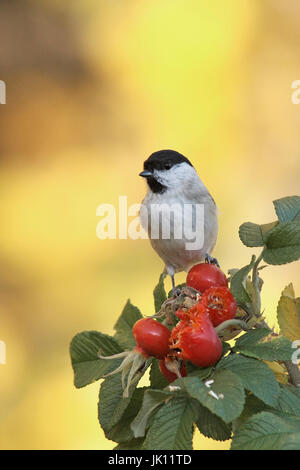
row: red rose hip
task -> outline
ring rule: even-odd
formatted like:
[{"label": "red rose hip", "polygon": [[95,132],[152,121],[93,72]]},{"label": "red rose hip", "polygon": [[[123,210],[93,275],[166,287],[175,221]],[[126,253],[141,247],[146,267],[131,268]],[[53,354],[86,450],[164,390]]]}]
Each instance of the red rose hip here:
[{"label": "red rose hip", "polygon": [[188,273],[186,283],[188,286],[192,287],[202,293],[207,289],[213,286],[217,286],[228,287],[228,282],[226,277],[224,273],[216,265],[205,263],[201,263],[192,267]]},{"label": "red rose hip", "polygon": [[173,330],[170,339],[170,347],[176,357],[192,362],[195,366],[206,367],[215,364],[220,358],[222,354],[222,344],[211,322],[207,313],[205,312],[197,317],[197,318],[190,321],[181,320]]},{"label": "red rose hip", "polygon": [[171,332],[167,327],[155,320],[151,318],[144,318],[139,320],[134,324],[132,332],[136,342],[137,349],[149,356],[152,356],[160,359],[165,357],[169,351],[169,340]]},{"label": "red rose hip", "polygon": [[224,287],[212,287],[207,289],[202,296],[200,303],[204,305],[208,312],[210,319],[215,327],[227,320],[233,319],[236,315],[237,307],[235,299],[231,292],[228,288]]}]

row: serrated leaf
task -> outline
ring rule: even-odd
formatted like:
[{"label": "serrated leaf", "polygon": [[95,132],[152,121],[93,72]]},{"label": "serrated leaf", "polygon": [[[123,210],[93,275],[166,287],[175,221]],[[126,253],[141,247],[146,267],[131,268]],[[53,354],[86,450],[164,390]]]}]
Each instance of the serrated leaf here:
[{"label": "serrated leaf", "polygon": [[235,348],[240,348],[249,346],[255,344],[267,336],[271,333],[271,330],[267,328],[256,328],[244,334],[237,339],[235,344]]},{"label": "serrated leaf", "polygon": [[159,312],[163,303],[167,298],[167,297],[164,285],[164,280],[167,274],[163,272],[160,276],[158,284],[156,286],[153,291],[154,301],[155,313]]},{"label": "serrated leaf", "polygon": [[149,430],[143,447],[148,450],[192,450],[193,427],[193,423],[197,418],[197,412],[191,400],[184,396],[179,397],[174,397],[161,407],[155,416],[153,423]]},{"label": "serrated leaf", "polygon": [[70,347],[70,353],[74,375],[74,383],[77,388],[81,388],[102,378],[104,375],[118,367],[121,361],[120,359],[110,360],[106,360],[98,358],[98,353],[100,350],[102,355],[107,356],[113,355],[122,352],[121,347],[115,339],[109,336],[96,331],[84,331],[84,332],[77,334],[72,340]]},{"label": "serrated leaf", "polygon": [[[129,389],[129,396],[126,398],[123,397],[123,389],[121,379],[121,374],[116,374],[105,379],[100,388],[98,407],[98,417],[100,424],[104,431],[107,438],[115,440],[117,434],[120,429],[116,429],[115,427],[120,421],[131,401],[132,396],[135,390],[136,384],[132,385]],[[128,430],[129,432],[128,437],[124,435],[124,428],[123,431],[123,436],[124,440],[130,440],[133,436],[130,431],[128,422]],[[135,399],[141,398],[139,394],[142,392],[137,392]]]},{"label": "serrated leaf", "polygon": [[266,263],[273,265],[279,265],[289,263],[300,259],[300,220],[281,223],[269,232],[265,242],[266,247],[263,251],[263,258]]},{"label": "serrated leaf", "polygon": [[220,370],[215,371],[211,378],[214,382],[207,387],[204,382],[197,377],[187,377],[183,379],[184,386],[187,393],[193,398],[199,401],[204,406],[208,408],[212,412],[228,423],[237,418],[242,412],[245,400],[245,396],[243,384],[237,375],[228,370]]},{"label": "serrated leaf", "polygon": [[244,245],[250,247],[260,247],[264,246],[266,238],[267,238],[268,234],[274,227],[278,225],[279,221],[275,221],[270,223],[264,224],[256,224],[251,222],[247,222],[241,225],[239,229],[239,236]]},{"label": "serrated leaf", "polygon": [[143,387],[137,389],[135,383],[130,387],[128,397],[124,398],[123,395],[123,389],[121,379],[121,374],[117,374],[106,378],[100,388],[98,407],[98,416],[99,422],[107,438],[119,442],[123,442],[133,440],[134,436],[130,425],[142,404],[144,393],[147,388]]},{"label": "serrated leaf", "polygon": [[282,295],[289,297],[294,299],[295,297],[295,293],[294,288],[292,283],[291,283],[287,286],[286,286],[282,292]]},{"label": "serrated leaf", "polygon": [[263,411],[249,418],[237,431],[233,437],[231,448],[233,450],[300,450],[300,418],[287,415],[285,416],[279,416],[270,412]]},{"label": "serrated leaf", "polygon": [[291,385],[285,386],[280,386],[280,393],[278,401],[276,408],[277,409],[285,413],[293,415],[300,417],[300,389],[296,387]]},{"label": "serrated leaf", "polygon": [[157,389],[159,390],[164,388],[169,384],[168,380],[164,377],[160,371],[159,366],[159,361],[155,359],[152,362],[150,372],[150,383],[151,389]]},{"label": "serrated leaf", "polygon": [[300,304],[295,297],[293,288],[292,283],[283,290],[277,309],[277,315],[278,323],[280,328],[280,332],[286,337],[292,341],[300,339]]},{"label": "serrated leaf", "polygon": [[239,236],[243,244],[248,247],[257,247],[264,246],[264,241],[261,230],[260,225],[251,222],[247,222],[243,224],[242,224],[239,229]]},{"label": "serrated leaf", "polygon": [[251,299],[245,288],[244,284],[247,277],[253,267],[255,260],[255,256],[253,256],[250,264],[242,268],[237,272],[233,276],[231,280],[230,289],[236,300],[238,304],[251,304]]},{"label": "serrated leaf", "polygon": [[276,213],[280,222],[285,222],[294,220],[298,215],[300,211],[300,196],[289,196],[273,201],[275,208]]},{"label": "serrated leaf", "polygon": [[231,438],[231,425],[226,423],[220,418],[216,415],[212,413],[209,409],[203,406],[198,402],[198,409],[199,417],[196,422],[196,425],[201,433],[206,437],[211,438],[218,441],[223,441],[227,440]]},{"label": "serrated leaf", "polygon": [[235,434],[238,428],[243,424],[252,416],[260,412],[265,411],[269,411],[270,409],[271,408],[253,394],[248,392],[247,391],[245,404],[243,410],[241,414],[233,423],[233,433]]},{"label": "serrated leaf", "polygon": [[129,298],[123,310],[114,327],[116,331],[114,338],[121,344],[124,349],[131,349],[135,346],[135,342],[134,338],[132,334],[132,328],[136,322],[143,317],[139,309],[130,302]]},{"label": "serrated leaf", "polygon": [[290,361],[292,356],[293,350],[290,341],[284,337],[280,337],[275,339],[262,342],[250,345],[242,345],[234,348],[244,355],[258,359],[269,361]]},{"label": "serrated leaf", "polygon": [[133,421],[142,405],[144,393],[148,388],[144,387],[142,388],[138,388],[134,390],[131,398],[129,403],[121,417],[118,421],[110,430],[105,433],[107,438],[119,443],[133,440],[134,438],[133,432],[130,426],[131,422]]},{"label": "serrated leaf", "polygon": [[222,348],[223,346],[222,356],[224,356],[231,350],[231,346],[228,342],[224,341],[222,341]]},{"label": "serrated leaf", "polygon": [[133,439],[130,441],[119,443],[115,448],[114,446],[114,450],[142,450],[143,445],[144,441],[144,438],[139,438],[137,439]]},{"label": "serrated leaf", "polygon": [[250,391],[269,406],[276,406],[279,397],[280,389],[273,373],[268,366],[261,361],[243,356],[239,354],[231,354],[226,357],[221,359],[217,365],[217,368],[229,370],[238,376],[242,382],[244,388]]},{"label": "serrated leaf", "polygon": [[275,222],[265,224],[261,224],[260,227],[263,238],[264,242],[266,238],[267,237],[269,232],[276,226],[277,226],[279,222],[277,221],[273,221]]},{"label": "serrated leaf", "polygon": [[136,417],[131,424],[131,428],[133,432],[135,438],[142,437],[144,436],[148,425],[148,422],[151,416],[163,402],[167,400],[171,395],[168,391],[156,390],[148,389],[144,394],[142,405]]},{"label": "serrated leaf", "polygon": [[[187,376],[192,377],[197,377],[203,380],[207,379],[211,375],[213,371],[213,367],[211,367],[201,368],[190,363],[187,363],[186,370],[187,368]],[[177,383],[179,381],[176,381],[176,385]]]}]

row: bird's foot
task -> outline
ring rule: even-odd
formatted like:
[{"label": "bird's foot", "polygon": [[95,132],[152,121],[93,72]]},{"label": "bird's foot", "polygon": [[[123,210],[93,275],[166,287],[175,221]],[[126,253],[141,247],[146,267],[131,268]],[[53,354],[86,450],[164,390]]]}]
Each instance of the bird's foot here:
[{"label": "bird's foot", "polygon": [[181,295],[182,291],[182,290],[178,285],[177,287],[173,287],[169,294],[169,297],[179,297]]},{"label": "bird's foot", "polygon": [[218,260],[216,258],[212,257],[208,254],[206,254],[205,257],[205,262],[209,264],[213,264],[217,266],[219,269],[220,267]]}]

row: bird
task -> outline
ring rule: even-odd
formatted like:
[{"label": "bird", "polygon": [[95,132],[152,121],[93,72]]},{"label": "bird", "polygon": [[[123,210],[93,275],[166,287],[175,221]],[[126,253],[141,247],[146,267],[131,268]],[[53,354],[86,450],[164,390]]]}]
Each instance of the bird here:
[{"label": "bird", "polygon": [[138,174],[147,180],[147,193],[141,204],[139,214],[141,225],[148,235],[153,248],[165,264],[165,272],[170,275],[172,282],[172,290],[175,290],[175,273],[188,270],[196,264],[205,261],[219,266],[217,259],[210,256],[216,244],[218,232],[218,211],[215,201],[197,173],[191,162],[180,153],[174,150],[160,150],[153,153],[145,160],[142,172]]}]

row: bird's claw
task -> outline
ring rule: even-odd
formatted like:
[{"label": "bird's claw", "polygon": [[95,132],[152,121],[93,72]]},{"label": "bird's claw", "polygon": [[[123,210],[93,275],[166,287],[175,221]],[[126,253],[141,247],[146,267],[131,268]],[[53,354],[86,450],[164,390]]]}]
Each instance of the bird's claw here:
[{"label": "bird's claw", "polygon": [[205,262],[209,264],[213,264],[217,266],[219,269],[220,267],[218,260],[216,258],[212,257],[208,254],[206,254],[205,257]]},{"label": "bird's claw", "polygon": [[182,291],[180,287],[175,287],[173,288],[172,288],[171,292],[171,296],[174,297],[178,297],[180,296]]}]

